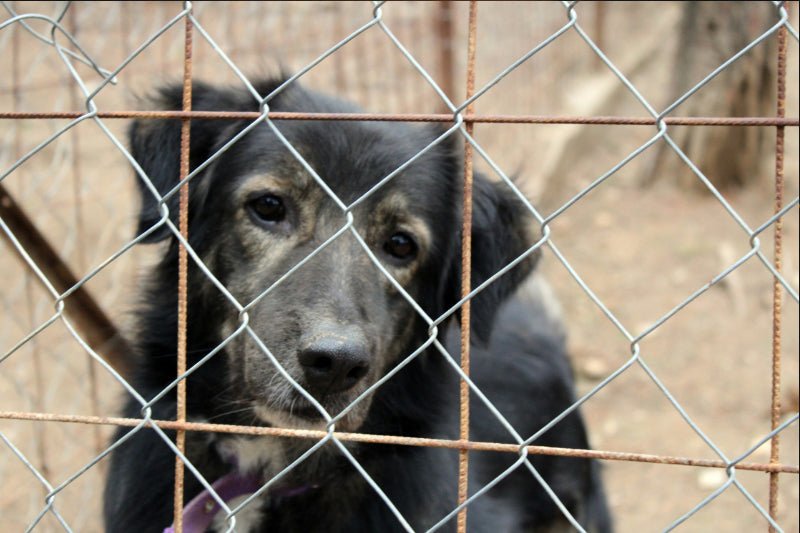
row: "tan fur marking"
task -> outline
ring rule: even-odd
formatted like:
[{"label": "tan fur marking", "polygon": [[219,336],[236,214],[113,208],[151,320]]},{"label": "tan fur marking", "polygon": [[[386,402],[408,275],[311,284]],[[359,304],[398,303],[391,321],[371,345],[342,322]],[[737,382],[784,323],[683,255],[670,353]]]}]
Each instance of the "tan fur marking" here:
[{"label": "tan fur marking", "polygon": [[[418,246],[418,256],[407,265],[399,266],[388,263],[384,264],[390,271],[397,281],[404,287],[408,286],[417,271],[418,265],[424,261],[430,249],[431,237],[430,229],[424,221],[409,212],[408,199],[402,192],[393,192],[381,201],[370,217],[367,233],[367,240],[378,249],[382,248],[382,243],[394,233],[400,231],[405,232],[413,236]],[[390,282],[386,280],[387,290],[395,292]]]}]

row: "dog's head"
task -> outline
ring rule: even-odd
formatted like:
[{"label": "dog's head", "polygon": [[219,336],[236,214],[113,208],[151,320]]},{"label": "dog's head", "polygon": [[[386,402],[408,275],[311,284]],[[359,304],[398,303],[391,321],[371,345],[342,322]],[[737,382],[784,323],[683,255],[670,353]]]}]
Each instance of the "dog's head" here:
[{"label": "dog's head", "polygon": [[[246,121],[193,120],[191,127],[191,168],[196,168],[238,135],[242,135],[190,181],[190,243],[208,268],[247,310],[250,328],[286,372],[334,415],[427,339],[428,325],[389,279],[388,273],[430,318],[435,319],[460,300],[462,180],[461,148],[454,135],[430,149],[385,183],[380,181],[410,160],[442,133],[439,129],[394,123],[334,121],[275,121],[275,126],[298,154],[292,153],[267,123],[249,129]],[[297,426],[321,420],[318,413],[287,380],[252,335],[248,331],[235,337],[225,349],[228,384],[238,399],[266,423]],[[477,174],[474,183],[472,286],[476,286],[529,248],[532,220],[507,185],[491,183]],[[178,175],[180,128],[179,120],[140,120],[129,130],[132,154],[161,195],[176,186]],[[190,328],[211,329],[218,340],[224,339],[240,326],[240,315],[196,268],[191,274]],[[475,298],[472,309],[473,330],[477,338],[487,340],[496,308],[533,266],[532,257],[495,281]],[[272,111],[332,112],[355,111],[349,105],[294,85],[269,102]],[[160,217],[158,204],[150,190],[143,186],[139,233],[149,231],[146,241],[172,240],[160,268],[174,275],[177,244]],[[259,106],[248,93],[194,84],[193,103],[194,110],[257,111]],[[336,427],[356,429],[363,421],[371,400],[360,402]],[[165,109],[180,109],[180,87],[163,89],[158,104]],[[168,202],[172,218],[177,219],[177,194]],[[265,95],[280,82],[262,83],[257,89]],[[299,153],[323,183],[319,182],[297,158]],[[342,207],[356,203],[349,218]]]}]

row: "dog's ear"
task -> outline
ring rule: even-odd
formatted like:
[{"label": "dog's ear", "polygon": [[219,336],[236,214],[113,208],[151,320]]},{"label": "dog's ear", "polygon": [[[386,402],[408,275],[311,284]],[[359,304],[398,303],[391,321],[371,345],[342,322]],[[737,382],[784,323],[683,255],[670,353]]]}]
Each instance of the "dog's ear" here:
[{"label": "dog's ear", "polygon": [[[471,257],[471,287],[474,289],[528,250],[534,243],[533,231],[535,220],[526,207],[506,183],[501,182],[493,183],[477,172],[473,181],[472,250]],[[496,312],[500,306],[534,268],[538,255],[537,251],[532,253],[510,270],[492,282],[473,298],[471,306],[471,330],[477,342],[482,343],[488,342]],[[454,259],[450,280],[451,300],[454,304],[461,299],[461,247],[457,244],[458,254]]]},{"label": "dog's ear", "polygon": [[[179,179],[179,169],[181,126],[181,119],[139,119],[132,123],[128,132],[131,153],[158,192],[162,196],[175,187]],[[228,139],[232,137],[245,126],[246,122],[195,119],[191,121],[190,140],[190,168],[194,169],[205,161]],[[258,109],[258,103],[248,94],[228,89],[220,89],[196,82],[192,89],[192,110],[246,111]],[[137,236],[150,229],[162,218],[158,208],[158,201],[143,181],[137,177],[141,198],[141,208],[139,216]],[[154,101],[160,110],[180,110],[182,106],[182,86],[176,84],[162,88]],[[190,205],[197,205],[203,198],[202,175],[190,180]],[[163,240],[172,234],[166,225],[162,225],[146,237],[143,242],[155,242]],[[178,197],[175,193],[168,202],[171,220],[177,225]]]}]

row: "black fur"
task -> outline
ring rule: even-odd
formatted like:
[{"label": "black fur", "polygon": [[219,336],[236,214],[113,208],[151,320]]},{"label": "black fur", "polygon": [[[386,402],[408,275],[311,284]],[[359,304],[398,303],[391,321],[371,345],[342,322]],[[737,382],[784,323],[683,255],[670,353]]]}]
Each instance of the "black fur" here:
[{"label": "black fur", "polygon": [[[298,341],[319,318],[336,315],[344,326],[358,328],[369,340],[374,366],[383,370],[364,379],[373,382],[426,341],[428,327],[374,268],[349,235],[341,236],[342,254],[330,246],[251,310],[251,325],[283,365],[294,366]],[[511,297],[535,266],[533,255],[477,295],[472,304],[472,371],[473,379],[521,435],[530,436],[575,401],[561,325],[548,318],[542,302],[521,292]],[[269,128],[261,123],[190,181],[190,244],[215,275],[244,304],[341,226],[344,219],[326,196],[318,197],[316,233],[279,257],[254,253],[260,228],[242,222],[232,198],[253,174],[290,174],[299,168]],[[370,212],[397,193],[431,233],[427,248],[404,286],[429,316],[436,318],[458,301],[460,292],[460,237],[461,165],[458,145],[449,139],[434,148],[354,211],[361,236],[382,231]],[[440,131],[395,124],[283,120],[276,125],[346,205],[434,139]],[[274,496],[261,503],[264,517],[257,531],[400,531],[399,522],[342,454],[329,444],[284,478],[280,486],[315,486],[304,494],[284,498]],[[364,433],[457,439],[458,376],[439,353],[429,348],[378,389],[356,430]],[[149,232],[146,242],[164,242],[164,253],[143,290],[134,337],[139,359],[133,384],[146,400],[155,396],[175,378],[178,243],[164,223],[151,191],[143,185],[139,233]],[[113,452],[105,494],[105,521],[107,531],[160,532],[172,522],[173,453],[154,432],[144,428]],[[409,446],[348,444],[348,448],[416,530],[431,527],[456,506],[457,451]],[[531,246],[527,211],[508,188],[476,175],[474,193],[472,283],[475,287]],[[255,350],[241,336],[187,379],[189,418],[223,423],[267,425],[251,412],[231,412],[229,406],[264,400],[273,382],[236,381],[246,358],[252,366]],[[560,512],[524,465],[469,507],[470,531],[550,531],[565,523]],[[597,465],[588,460],[533,455],[530,461],[584,526],[591,531],[611,531]],[[176,120],[134,121],[129,132],[132,154],[161,195],[177,183],[180,122]],[[238,313],[190,260],[188,350],[190,366],[223,341],[222,322]],[[191,166],[193,170],[250,124],[246,121],[193,120],[191,126]],[[233,468],[220,452],[224,436],[188,433],[187,456],[210,482]],[[293,85],[269,102],[273,111],[353,112],[353,106]],[[195,84],[192,103],[195,110],[255,111],[259,105],[245,92]],[[516,460],[516,454],[471,452],[470,493],[487,484]],[[535,444],[582,448],[590,446],[577,410],[541,437]],[[471,398],[473,440],[510,443],[514,441],[476,397]],[[264,447],[279,447],[288,462],[311,446],[311,441],[264,438]],[[168,394],[151,408],[153,419],[169,419],[175,416],[175,394]],[[175,86],[163,89],[156,100],[163,109],[180,109],[181,90]],[[459,354],[457,325],[442,324],[440,336],[452,354]],[[186,502],[202,489],[199,483],[187,473]],[[256,86],[261,95],[271,92],[282,80],[267,80]],[[123,415],[141,416],[141,406],[131,399]],[[333,414],[349,401],[344,397],[330,399]],[[382,261],[381,239],[367,242]],[[284,464],[263,464],[265,475],[279,471]],[[177,194],[169,202],[170,216],[176,219]],[[268,361],[256,370],[270,373]],[[130,431],[119,429],[115,441]],[[399,315],[408,327],[396,324]],[[337,275],[338,283],[324,281]]]}]

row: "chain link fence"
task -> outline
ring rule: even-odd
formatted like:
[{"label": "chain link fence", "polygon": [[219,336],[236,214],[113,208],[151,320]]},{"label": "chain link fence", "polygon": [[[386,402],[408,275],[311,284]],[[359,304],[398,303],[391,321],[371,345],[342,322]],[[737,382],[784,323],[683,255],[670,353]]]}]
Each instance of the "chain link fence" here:
[{"label": "chain link fence", "polygon": [[[245,88],[263,105],[279,92],[257,95],[250,82],[254,73],[283,70],[306,85],[358,102],[367,112],[356,117],[262,112],[240,117],[277,129],[274,120],[345,119],[442,122],[448,135],[464,138],[468,159],[514,191],[539,223],[542,239],[440,317],[429,317],[403,292],[431,329],[429,341],[406,360],[429,348],[437,351],[501,422],[505,420],[470,382],[466,368],[436,340],[436,328],[488,285],[535,251],[543,252],[545,272],[563,298],[579,376],[580,400],[533,435],[519,435],[505,422],[514,444],[470,443],[520,456],[495,482],[472,494],[461,492],[459,504],[434,527],[467,519],[469,505],[517,468],[539,478],[527,456],[540,453],[600,458],[604,463],[613,512],[621,530],[716,527],[797,530],[797,331],[798,143],[797,6],[776,3],[769,22],[745,48],[735,50],[677,99],[664,90],[670,71],[668,48],[676,46],[680,4],[395,2],[383,3],[144,2],[90,3],[2,2],[0,106],[0,262],[5,280],[0,291],[0,440],[1,509],[5,529],[98,531],[105,456],[121,442],[109,442],[113,426],[157,432],[194,477],[211,488],[164,430],[220,431],[299,437],[289,428],[233,427],[152,419],[148,407],[157,399],[143,398],[128,384],[125,332],[139,274],[155,261],[154,251],[135,246],[134,162],[123,143],[126,119],[168,116],[143,109],[142,96],[182,75]],[[773,176],[778,198],[721,191],[672,138],[677,128],[768,128],[775,131]],[[775,117],[681,117],[680,106],[701,91],[714,90],[717,76],[756,48],[776,42],[778,95]],[[636,187],[634,176],[646,173],[652,148],[662,146],[688,166],[709,197],[685,205],[681,190]],[[458,441],[335,433],[338,416],[326,416],[328,430],[301,434],[318,440],[307,454],[333,442],[379,494],[384,495],[342,443],[352,440],[467,449]],[[584,409],[597,451],[537,447],[536,440],[577,407]],[[725,244],[710,254],[696,251],[697,240],[676,241],[660,228],[667,225],[708,231]],[[252,302],[241,302],[217,285],[244,317],[234,335],[250,336],[272,357],[245,319]],[[142,419],[115,419],[120,397],[132,395],[142,404]],[[402,291],[348,222],[335,237],[351,232],[380,271]],[[195,368],[183,368],[167,391],[181,388]],[[232,509],[215,496],[233,524],[242,504]],[[213,274],[189,249],[189,256],[212,281]],[[167,217],[161,221],[186,245],[179,229]],[[631,294],[650,287],[661,299]],[[322,187],[325,180],[295,155]],[[577,531],[583,527],[556,501]],[[407,519],[385,498],[401,525]],[[335,199],[347,217],[352,208]],[[191,120],[192,112],[168,115]],[[530,178],[511,181],[516,171]],[[754,414],[741,407],[760,405]]]}]

